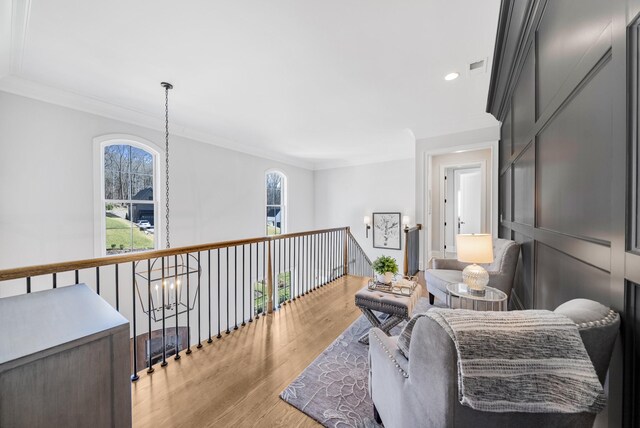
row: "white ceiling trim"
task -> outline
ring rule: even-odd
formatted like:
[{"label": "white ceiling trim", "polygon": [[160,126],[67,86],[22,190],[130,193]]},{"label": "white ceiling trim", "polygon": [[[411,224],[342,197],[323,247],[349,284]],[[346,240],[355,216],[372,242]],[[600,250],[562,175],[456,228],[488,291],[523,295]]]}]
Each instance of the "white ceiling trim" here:
[{"label": "white ceiling trim", "polygon": [[[25,79],[14,75],[9,75],[0,79],[0,90],[22,96],[54,104],[119,121],[159,131],[164,131],[164,118],[155,117],[149,114],[93,98]],[[312,162],[305,161],[298,158],[271,151],[263,150],[219,137],[174,123],[171,126],[171,134],[200,142],[214,145],[223,148],[310,170],[316,169]]]},{"label": "white ceiling trim", "polygon": [[409,156],[403,155],[391,156],[384,154],[386,155],[376,155],[364,158],[362,157],[350,159],[339,159],[328,161],[316,162],[314,170],[325,170],[339,168],[367,165],[395,161],[411,159],[415,159],[415,154]]}]

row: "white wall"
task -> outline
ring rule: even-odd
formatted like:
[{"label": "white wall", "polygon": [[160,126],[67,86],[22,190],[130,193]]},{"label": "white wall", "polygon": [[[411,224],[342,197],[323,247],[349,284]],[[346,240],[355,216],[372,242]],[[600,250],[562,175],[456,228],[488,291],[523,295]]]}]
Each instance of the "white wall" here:
[{"label": "white wall", "polygon": [[[94,257],[94,161],[93,138],[107,134],[131,134],[151,141],[164,148],[164,133],[146,128],[7,93],[0,91],[0,269],[28,265]],[[171,137],[171,243],[173,247],[201,243],[260,236],[264,235],[264,172],[271,167],[284,171],[288,178],[288,231],[308,230],[314,227],[314,175],[312,171],[225,149],[190,139]]]},{"label": "white wall", "polygon": [[[374,164],[339,168],[316,171],[315,184],[315,209],[316,227],[321,228],[335,226],[350,226],[352,233],[372,261],[380,255],[384,254],[396,258],[401,271],[403,266],[403,250],[373,249],[372,230],[369,231],[369,237],[365,239],[365,229],[362,218],[366,215],[371,217],[373,212],[400,212],[411,217],[411,225],[415,224],[415,163],[413,158]],[[404,249],[404,233],[402,244]]]}]

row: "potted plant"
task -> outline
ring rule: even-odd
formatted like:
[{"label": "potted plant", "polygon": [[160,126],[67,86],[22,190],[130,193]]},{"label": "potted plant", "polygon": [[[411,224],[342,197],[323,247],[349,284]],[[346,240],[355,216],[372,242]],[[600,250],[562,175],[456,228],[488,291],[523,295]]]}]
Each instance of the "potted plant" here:
[{"label": "potted plant", "polygon": [[382,255],[380,256],[373,262],[372,267],[376,275],[376,281],[387,284],[391,283],[395,274],[398,272],[398,267],[397,263],[395,259],[391,257]]}]

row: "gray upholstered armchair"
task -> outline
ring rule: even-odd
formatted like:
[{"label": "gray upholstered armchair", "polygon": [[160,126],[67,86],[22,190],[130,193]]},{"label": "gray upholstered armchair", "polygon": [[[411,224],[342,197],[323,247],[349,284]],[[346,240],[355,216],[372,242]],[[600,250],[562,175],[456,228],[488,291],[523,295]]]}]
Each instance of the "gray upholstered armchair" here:
[{"label": "gray upholstered armchair", "polygon": [[[416,322],[412,332],[407,360],[397,346],[397,337],[388,337],[377,328],[370,330],[370,390],[374,405],[374,417],[384,423],[385,428],[406,427],[499,427],[516,426],[520,428],[559,427],[583,427],[592,426],[596,415],[592,413],[500,413],[479,411],[463,405],[458,400],[457,353],[453,341],[440,324],[428,317],[421,316]],[[613,347],[619,328],[619,316],[606,307],[596,302],[584,299],[575,299],[558,307],[555,311],[568,317],[577,324],[580,335],[600,381],[604,383]]]},{"label": "gray upholstered armchair", "polygon": [[[520,250],[520,245],[514,241],[501,239],[495,239],[493,243],[494,261],[490,264],[481,264],[488,271],[490,278],[488,285],[505,292],[509,298],[512,287]],[[446,288],[448,284],[462,282],[462,270],[470,263],[464,263],[454,259],[432,259],[432,269],[426,270],[425,274],[430,303],[433,304],[435,297],[444,302],[447,294]]]}]

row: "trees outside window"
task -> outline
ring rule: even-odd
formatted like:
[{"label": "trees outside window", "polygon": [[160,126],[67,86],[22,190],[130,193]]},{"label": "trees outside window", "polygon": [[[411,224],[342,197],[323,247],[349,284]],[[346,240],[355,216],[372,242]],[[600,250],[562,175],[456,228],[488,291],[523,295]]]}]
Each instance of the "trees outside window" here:
[{"label": "trees outside window", "polygon": [[286,177],[282,173],[275,171],[271,171],[266,173],[266,235],[276,235],[284,233],[286,209],[285,205],[286,195]]},{"label": "trees outside window", "polygon": [[155,233],[156,215],[156,202],[154,189],[155,159],[153,154],[139,147],[123,144],[112,144],[104,146],[103,152],[103,202],[105,216],[104,231],[105,254],[115,254],[156,249]]}]

